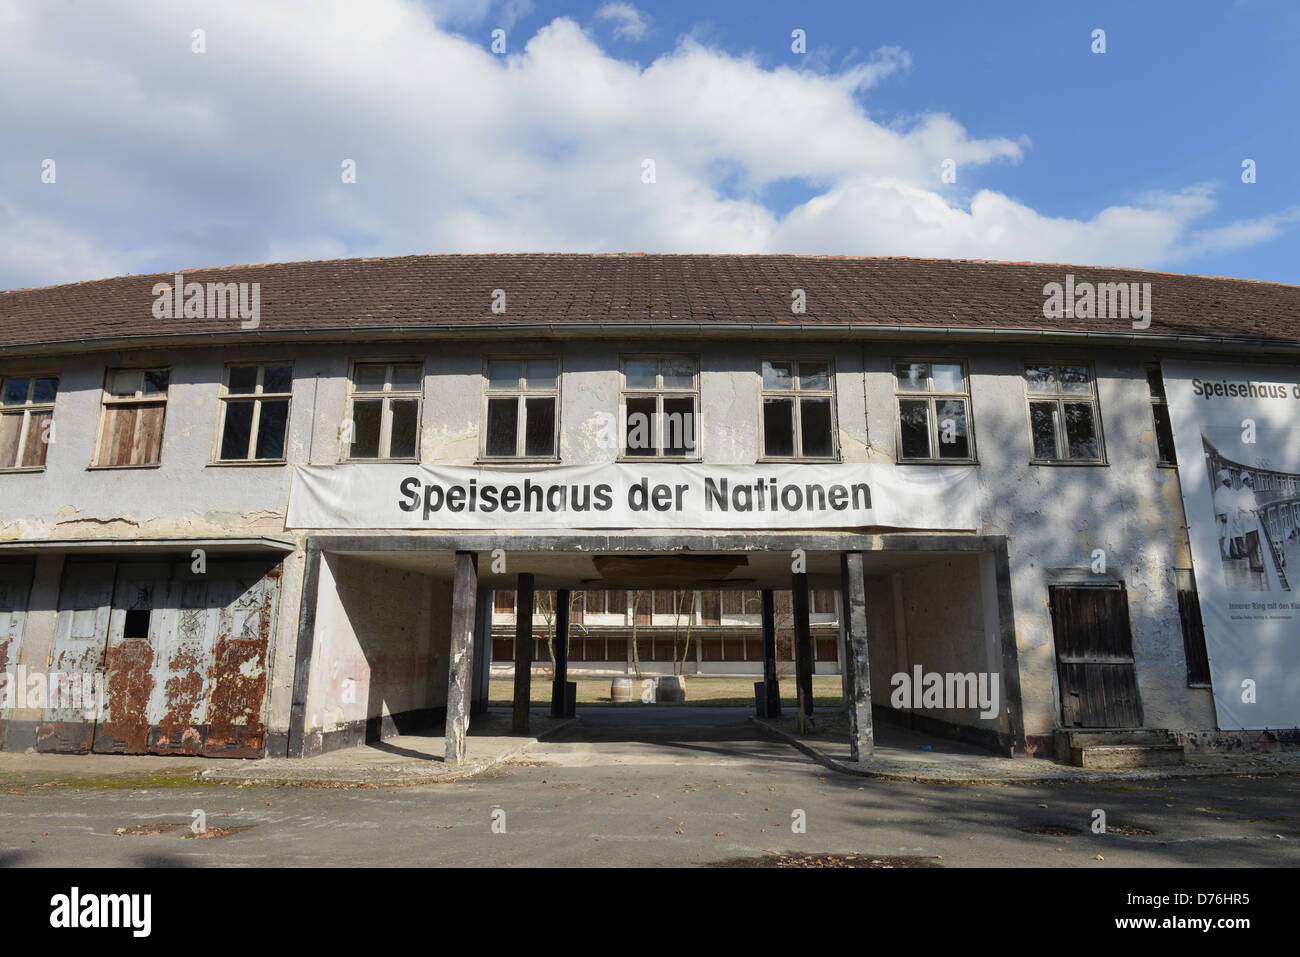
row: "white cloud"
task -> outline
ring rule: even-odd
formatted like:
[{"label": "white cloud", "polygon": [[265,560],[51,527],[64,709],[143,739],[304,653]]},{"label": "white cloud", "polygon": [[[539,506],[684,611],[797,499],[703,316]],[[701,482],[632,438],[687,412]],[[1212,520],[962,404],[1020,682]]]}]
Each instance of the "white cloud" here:
[{"label": "white cloud", "polygon": [[[511,34],[507,57],[491,54],[486,28],[514,7],[482,0],[442,0],[442,20],[416,0],[198,3],[181,8],[166,0],[143,0],[121,7],[32,5],[0,0],[0,85],[8,91],[0,121],[0,288],[226,263],[422,252],[559,251],[794,252],[977,257],[1157,266],[1207,251],[1240,248],[1276,235],[1296,217],[1288,212],[1198,232],[1195,224],[1214,210],[1214,197],[1204,186],[1140,197],[1077,219],[1050,216],[979,184],[984,167],[1023,162],[1030,143],[1021,135],[976,137],[951,115],[929,114],[878,123],[862,105],[873,88],[911,68],[906,51],[887,47],[837,71],[775,68],[687,37],[645,66],[613,57],[574,21],[560,17],[528,36]],[[763,203],[773,189],[794,181],[813,197],[779,212]],[[48,156],[60,163],[57,185],[39,183],[39,163]],[[190,53],[190,31],[199,24],[207,31],[207,54]],[[960,187],[939,182],[944,159],[958,163]],[[484,27],[464,37],[447,32],[455,19]],[[341,182],[340,163],[356,160],[357,183]],[[656,183],[641,182],[645,159],[655,162]]]},{"label": "white cloud", "polygon": [[611,0],[596,10],[594,16],[596,20],[612,23],[612,34],[615,39],[643,40],[647,35],[649,26],[645,15],[633,5],[625,0]]}]

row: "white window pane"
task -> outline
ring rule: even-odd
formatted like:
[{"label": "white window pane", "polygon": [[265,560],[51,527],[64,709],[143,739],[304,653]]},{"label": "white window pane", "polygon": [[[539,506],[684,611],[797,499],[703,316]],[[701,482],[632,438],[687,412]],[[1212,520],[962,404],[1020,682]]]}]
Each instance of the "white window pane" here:
[{"label": "white window pane", "polygon": [[421,365],[417,363],[404,363],[394,365],[392,374],[391,391],[419,391],[421,387]]},{"label": "white window pane", "polygon": [[898,391],[907,392],[917,392],[926,391],[929,368],[927,363],[901,363],[896,365],[895,373]]},{"label": "white window pane", "polygon": [[555,359],[546,359],[542,360],[529,360],[525,365],[525,389],[554,389],[556,385],[558,372],[558,365]]},{"label": "white window pane", "polygon": [[386,374],[386,366],[382,364],[358,364],[356,368],[354,389],[358,392],[379,392],[383,390]]},{"label": "white window pane", "polygon": [[1061,392],[1090,394],[1091,390],[1091,378],[1087,367],[1081,366],[1064,366],[1059,369]]},{"label": "white window pane", "polygon": [[932,364],[931,371],[934,392],[963,392],[963,383],[962,370],[960,364]]},{"label": "white window pane", "polygon": [[793,370],[792,363],[786,362],[772,362],[764,361],[762,365],[763,389],[793,389]]},{"label": "white window pane", "polygon": [[687,389],[693,388],[698,364],[693,360],[681,358],[667,358],[662,361],[661,366],[664,388]]},{"label": "white window pane", "polygon": [[508,389],[512,390],[518,388],[521,371],[521,365],[520,361],[502,360],[496,360],[489,363],[489,389]]},{"label": "white window pane", "polygon": [[627,388],[632,389],[652,389],[657,387],[657,361],[652,359],[631,359],[626,362],[625,372]]},{"label": "white window pane", "polygon": [[819,362],[804,361],[799,364],[799,386],[801,390],[809,390],[826,391],[830,389],[829,368],[827,363]]},{"label": "white window pane", "polygon": [[134,395],[142,389],[143,373],[137,370],[122,370],[113,373],[110,379],[109,393],[114,396],[129,396]]}]

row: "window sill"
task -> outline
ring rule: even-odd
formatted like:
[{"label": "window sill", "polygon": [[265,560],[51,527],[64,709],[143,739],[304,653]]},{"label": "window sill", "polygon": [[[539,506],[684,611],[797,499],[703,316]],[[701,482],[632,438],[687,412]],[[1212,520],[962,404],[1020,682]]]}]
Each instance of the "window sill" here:
[{"label": "window sill", "polygon": [[282,459],[278,460],[224,460],[209,462],[207,467],[270,467],[283,466],[287,464],[287,460]]},{"label": "window sill", "polygon": [[118,465],[91,465],[86,467],[88,471],[108,470],[139,469],[156,469],[161,467],[161,461],[153,463]]},{"label": "window sill", "polygon": [[1078,467],[1106,467],[1109,463],[1104,460],[1037,460],[1031,459],[1028,464],[1038,466],[1055,466]]},{"label": "window sill", "polygon": [[351,464],[420,464],[420,458],[350,458],[340,460],[338,464],[346,465]]},{"label": "window sill", "polygon": [[1157,461],[1157,467],[1171,470],[1175,470],[1179,467],[1176,462],[1165,462]]},{"label": "window sill", "polygon": [[558,457],[520,457],[496,458],[480,458],[475,460],[474,466],[482,466],[535,465],[557,465],[562,463]]},{"label": "window sill", "polygon": [[0,468],[0,474],[34,473],[45,472],[45,466],[36,466],[34,467],[24,467]]},{"label": "window sill", "polygon": [[789,458],[760,457],[756,460],[756,464],[842,464],[841,456],[837,455],[833,457],[817,458],[802,457]]},{"label": "window sill", "polygon": [[976,459],[900,459],[896,460],[895,465],[936,466],[978,466],[980,462]]},{"label": "window sill", "polygon": [[620,455],[614,461],[619,464],[653,463],[682,464],[703,464],[703,460],[699,457],[688,458],[657,455],[653,456],[630,456]]}]

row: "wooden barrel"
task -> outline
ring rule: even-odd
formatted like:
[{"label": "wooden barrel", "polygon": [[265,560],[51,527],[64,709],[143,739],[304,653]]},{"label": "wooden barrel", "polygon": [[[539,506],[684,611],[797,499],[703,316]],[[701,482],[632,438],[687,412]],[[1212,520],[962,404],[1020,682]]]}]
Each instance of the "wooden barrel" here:
[{"label": "wooden barrel", "polygon": [[612,680],[611,687],[611,699],[615,702],[631,702],[633,699],[633,680],[629,677],[617,677]]},{"label": "wooden barrel", "polygon": [[661,703],[685,703],[686,695],[684,676],[663,676],[658,679],[657,688],[657,700]]}]

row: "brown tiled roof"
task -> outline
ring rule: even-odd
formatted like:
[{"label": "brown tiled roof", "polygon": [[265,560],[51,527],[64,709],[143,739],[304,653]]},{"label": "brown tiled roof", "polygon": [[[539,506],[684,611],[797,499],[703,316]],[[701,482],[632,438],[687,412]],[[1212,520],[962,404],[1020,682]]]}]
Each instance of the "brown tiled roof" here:
[{"label": "brown tiled roof", "polygon": [[[504,254],[500,255],[433,255],[209,268],[183,271],[187,282],[260,282],[260,324],[254,336],[404,329],[410,331],[597,323],[709,324],[723,331],[738,325],[800,325],[812,327],[923,327],[1224,338],[1300,343],[1300,286],[1125,269],[1028,263],[778,255]],[[176,337],[240,334],[238,319],[154,319],[154,284],[172,282],[169,273],[0,292],[0,349],[27,351],[32,346],[79,343],[170,340]],[[1154,304],[1152,325],[1142,332],[1123,319],[1044,319],[1044,284],[1064,281],[1068,272],[1079,282],[1150,282]],[[806,314],[791,313],[791,290],[806,290]],[[498,288],[506,292],[505,314],[492,313],[492,293]]]}]

